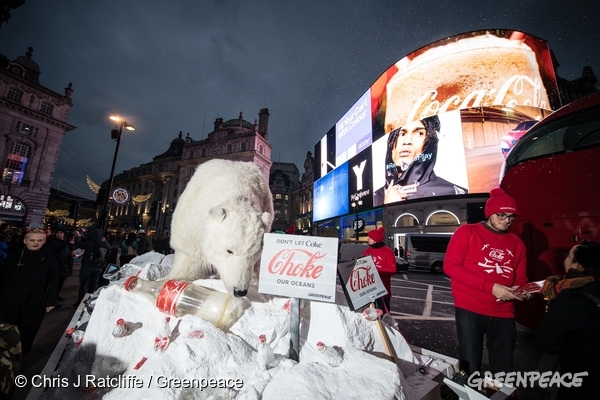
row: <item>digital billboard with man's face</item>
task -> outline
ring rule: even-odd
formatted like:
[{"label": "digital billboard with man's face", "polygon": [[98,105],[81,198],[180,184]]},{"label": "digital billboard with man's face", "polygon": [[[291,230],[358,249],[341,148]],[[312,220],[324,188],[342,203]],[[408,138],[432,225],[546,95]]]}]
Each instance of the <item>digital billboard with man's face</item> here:
[{"label": "digital billboard with man's face", "polygon": [[[338,207],[327,207],[333,212],[318,212],[315,202],[314,221],[350,213],[350,200],[359,196],[373,206],[435,196],[488,192],[497,185],[503,157],[499,147],[503,135],[523,120],[540,118],[559,106],[557,86],[549,50],[545,41],[517,31],[493,30],[472,32],[448,38],[424,47],[403,58],[389,68],[338,122],[315,149],[316,160],[322,167],[315,172],[315,197],[319,184],[318,180],[346,163],[356,172],[347,174],[349,180],[344,190],[329,193]],[[368,171],[373,175],[367,180],[356,173]],[[371,158],[366,160],[370,168],[364,168],[365,157]]]}]

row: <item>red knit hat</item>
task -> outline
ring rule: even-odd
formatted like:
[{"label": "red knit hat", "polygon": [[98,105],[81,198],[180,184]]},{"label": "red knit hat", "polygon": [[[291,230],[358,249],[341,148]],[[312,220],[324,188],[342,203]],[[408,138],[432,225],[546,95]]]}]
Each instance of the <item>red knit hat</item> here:
[{"label": "red knit hat", "polygon": [[385,229],[382,226],[378,229],[369,231],[367,236],[375,242],[383,242]]},{"label": "red knit hat", "polygon": [[515,200],[504,192],[501,188],[496,188],[491,190],[490,194],[491,196],[487,201],[485,207],[485,215],[488,219],[492,214],[501,213],[514,214],[518,214],[517,206]]}]

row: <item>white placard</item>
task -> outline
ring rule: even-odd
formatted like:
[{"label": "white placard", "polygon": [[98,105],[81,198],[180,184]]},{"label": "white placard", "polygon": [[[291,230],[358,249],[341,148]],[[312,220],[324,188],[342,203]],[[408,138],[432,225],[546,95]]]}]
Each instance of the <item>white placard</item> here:
[{"label": "white placard", "polygon": [[338,264],[338,271],[340,275],[340,280],[347,298],[348,304],[352,310],[356,310],[369,303],[373,302],[377,299],[387,294],[387,291],[379,275],[371,255],[357,259]]},{"label": "white placard", "polygon": [[264,237],[264,245],[261,260],[258,290],[261,293],[329,302],[335,302],[338,239],[321,237],[293,235],[286,235],[266,233]]}]

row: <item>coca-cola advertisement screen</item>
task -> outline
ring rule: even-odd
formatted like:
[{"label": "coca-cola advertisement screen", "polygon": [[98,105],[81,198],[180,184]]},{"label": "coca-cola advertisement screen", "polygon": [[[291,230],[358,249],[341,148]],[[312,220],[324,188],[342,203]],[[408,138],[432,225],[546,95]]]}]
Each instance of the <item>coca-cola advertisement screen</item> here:
[{"label": "coca-cola advertisement screen", "polygon": [[[371,186],[354,190],[358,182],[348,181],[346,205],[357,195],[373,207],[414,199],[437,196],[487,192],[497,185],[505,149],[500,148],[503,137],[522,121],[541,119],[559,106],[558,89],[547,42],[522,32],[511,30],[487,30],[466,33],[443,39],[415,51],[397,62],[384,72],[366,92],[315,147],[315,160],[322,168],[316,168],[314,180],[326,178],[347,161],[352,165],[358,165],[352,160],[364,153],[371,157]],[[333,212],[349,213],[347,208],[315,202],[313,221],[331,217]],[[328,198],[338,203],[344,191],[336,179],[337,194]],[[364,108],[370,110],[370,118],[364,118]],[[356,174],[345,175],[352,181]],[[315,185],[315,190],[322,190],[322,185]],[[366,119],[370,124],[370,130],[366,128]],[[371,151],[365,152],[370,143]]]}]

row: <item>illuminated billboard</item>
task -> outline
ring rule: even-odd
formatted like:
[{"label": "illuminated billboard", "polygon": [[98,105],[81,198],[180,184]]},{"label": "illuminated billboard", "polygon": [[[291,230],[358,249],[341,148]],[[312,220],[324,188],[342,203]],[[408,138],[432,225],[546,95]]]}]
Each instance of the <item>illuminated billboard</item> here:
[{"label": "illuminated billboard", "polygon": [[[438,41],[422,48],[401,59],[382,74],[315,147],[315,159],[320,167],[315,168],[315,189],[314,221],[350,213],[351,199],[358,197],[371,207],[408,200],[436,196],[484,193],[496,186],[503,157],[499,146],[503,135],[523,120],[540,119],[559,106],[558,89],[547,42],[522,32],[507,30],[491,30],[465,33]],[[316,202],[319,189],[323,194],[323,179],[343,166],[348,178],[345,186],[336,180],[337,192],[329,192],[328,201],[336,202],[335,207]]]}]

